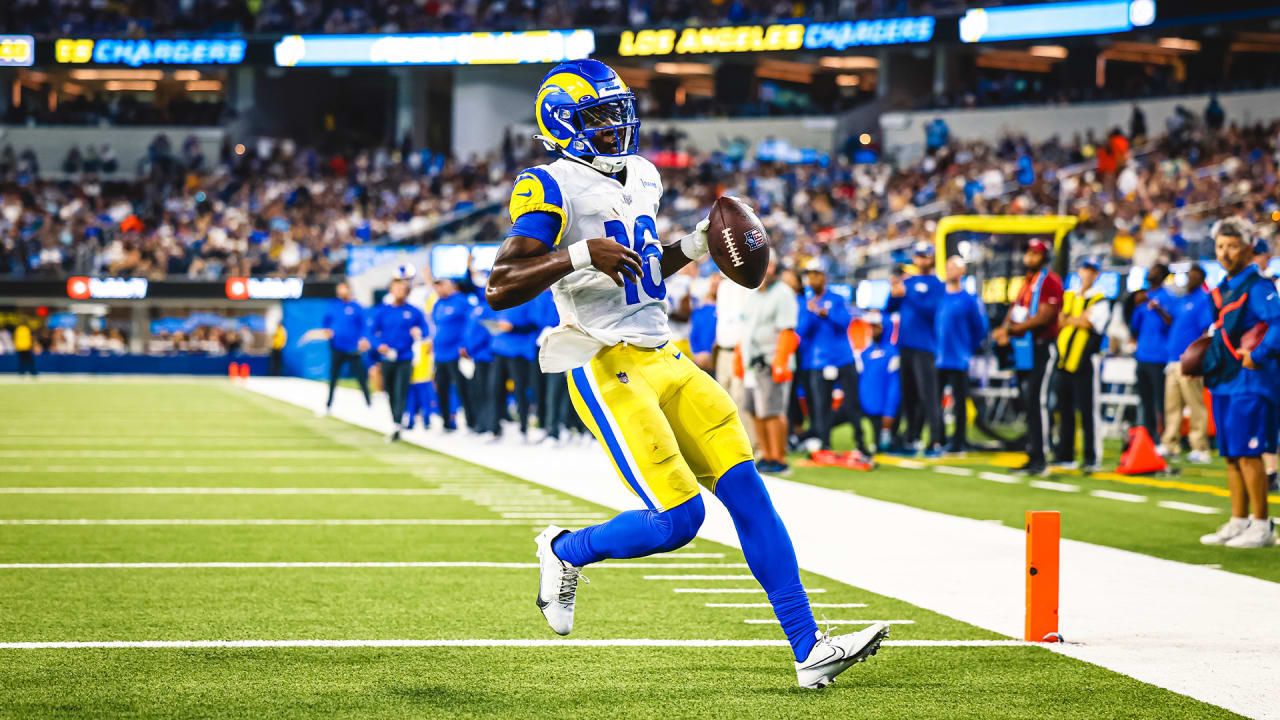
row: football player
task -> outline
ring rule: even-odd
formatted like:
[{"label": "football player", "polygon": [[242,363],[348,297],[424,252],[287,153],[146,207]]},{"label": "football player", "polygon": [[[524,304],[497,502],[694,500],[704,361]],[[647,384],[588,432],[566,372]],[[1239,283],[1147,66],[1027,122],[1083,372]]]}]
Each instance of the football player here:
[{"label": "football player", "polygon": [[547,334],[538,358],[544,372],[568,372],[573,406],[605,449],[623,480],[646,508],[625,512],[605,523],[573,531],[550,525],[535,539],[541,569],[537,603],[552,629],[561,636],[571,632],[581,567],[609,558],[633,558],[677,549],[694,538],[705,516],[699,485],[710,489],[731,513],[750,570],[764,588],[792,648],[800,686],[822,688],[850,666],[874,654],[890,629],[878,623],[857,633],[830,637],[818,631],[786,528],[772,506],[736,408],[726,392],[669,341],[665,278],[708,255],[705,218],[693,232],[669,243],[660,241],[655,221],[664,186],[655,167],[639,155],[635,97],[613,69],[593,59],[559,64],[546,75],[534,101],[541,142],[560,159],[519,173],[509,202],[513,227],[499,250],[485,294],[495,310],[526,303],[551,287],[561,323]]}]

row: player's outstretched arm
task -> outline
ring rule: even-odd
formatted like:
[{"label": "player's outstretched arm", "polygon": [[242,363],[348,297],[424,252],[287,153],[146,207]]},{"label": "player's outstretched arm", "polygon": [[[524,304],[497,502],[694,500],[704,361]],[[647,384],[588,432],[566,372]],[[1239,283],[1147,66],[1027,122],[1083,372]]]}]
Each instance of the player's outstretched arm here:
[{"label": "player's outstretched arm", "polygon": [[623,283],[623,275],[637,281],[641,270],[639,254],[610,238],[592,238],[582,242],[586,250],[551,250],[542,240],[519,236],[509,236],[500,248],[491,272],[485,295],[488,304],[495,310],[510,308],[532,300],[558,280],[576,270],[591,267],[605,273],[620,287]]}]

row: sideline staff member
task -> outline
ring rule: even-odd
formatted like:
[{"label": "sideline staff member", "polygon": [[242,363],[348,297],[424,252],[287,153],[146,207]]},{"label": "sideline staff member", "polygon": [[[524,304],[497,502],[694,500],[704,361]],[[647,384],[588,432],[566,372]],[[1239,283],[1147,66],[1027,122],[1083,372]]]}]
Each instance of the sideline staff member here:
[{"label": "sideline staff member", "polygon": [[1047,404],[1047,392],[1052,369],[1057,359],[1056,341],[1058,333],[1058,319],[1063,299],[1063,284],[1061,278],[1049,269],[1049,245],[1036,237],[1029,242],[1023,257],[1027,275],[1016,302],[1009,310],[1003,323],[991,334],[997,344],[1012,346],[1019,384],[1019,392],[1027,420],[1026,442],[1028,462],[1016,471],[1023,474],[1041,475],[1047,473],[1046,450],[1049,445],[1049,422]]},{"label": "sideline staff member", "polygon": [[349,284],[340,281],[336,288],[336,297],[327,307],[318,335],[330,342],[330,371],[328,395],[326,405],[319,415],[324,416],[329,414],[333,401],[336,386],[345,365],[359,384],[367,404],[371,404],[366,371],[361,354],[369,350],[369,342],[364,336],[366,321],[364,308],[352,299]]},{"label": "sideline staff member", "polygon": [[1058,356],[1056,382],[1056,394],[1060,416],[1059,439],[1055,455],[1055,466],[1074,467],[1076,412],[1080,412],[1083,437],[1084,469],[1089,472],[1098,471],[1102,455],[1102,438],[1098,431],[1100,423],[1098,402],[1101,360],[1099,353],[1110,316],[1110,306],[1102,290],[1095,285],[1100,273],[1100,264],[1095,258],[1085,258],[1078,269],[1082,287],[1077,291],[1069,291],[1064,294],[1057,345]]},{"label": "sideline staff member", "polygon": [[[1227,460],[1227,478],[1231,504],[1231,519],[1215,532],[1201,537],[1202,544],[1242,548],[1257,548],[1275,545],[1274,529],[1269,516],[1267,480],[1262,455],[1277,452],[1277,415],[1275,401],[1280,395],[1280,365],[1276,357],[1280,349],[1280,304],[1275,285],[1261,276],[1252,261],[1251,226],[1239,218],[1227,218],[1214,227],[1216,258],[1228,274],[1211,295],[1219,316],[1211,329],[1211,343],[1204,356],[1204,383],[1212,391],[1214,416],[1218,432],[1219,454]],[[1244,334],[1264,322],[1269,328],[1253,350],[1240,349]]]},{"label": "sideline staff member", "polygon": [[393,302],[382,304],[375,310],[370,328],[370,335],[381,357],[380,367],[383,383],[387,393],[394,427],[387,437],[388,442],[399,440],[401,428],[413,366],[413,344],[428,332],[425,316],[421,310],[407,303],[409,288],[405,279],[394,279],[388,289]]},{"label": "sideline staff member", "polygon": [[930,435],[929,448],[924,454],[929,457],[941,457],[945,432],[942,421],[936,364],[937,339],[935,335],[935,314],[945,292],[943,282],[934,275],[934,249],[931,243],[922,240],[915,246],[913,262],[919,274],[905,280],[895,275],[886,312],[899,312],[899,332],[898,339],[901,364],[902,406],[907,419],[905,442],[907,451],[913,454],[918,445],[924,424],[928,424]]}]

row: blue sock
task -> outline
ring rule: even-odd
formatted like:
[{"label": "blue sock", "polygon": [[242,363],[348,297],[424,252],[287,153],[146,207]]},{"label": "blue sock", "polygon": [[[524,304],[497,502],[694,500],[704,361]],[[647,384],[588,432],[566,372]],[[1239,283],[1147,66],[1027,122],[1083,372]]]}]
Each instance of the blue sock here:
[{"label": "blue sock", "polygon": [[624,512],[604,523],[563,534],[553,541],[552,548],[557,557],[566,562],[579,567],[608,558],[633,558],[676,549],[686,544],[694,538],[704,519],[705,507],[699,494],[676,507],[662,512],[650,510],[637,510]]},{"label": "blue sock", "polygon": [[818,627],[814,619],[807,595],[800,580],[798,564],[788,532],[773,507],[762,479],[752,461],[745,461],[727,471],[717,482],[715,493],[727,508],[734,522],[746,560],[753,574],[763,587],[798,661],[807,658],[816,641]]}]

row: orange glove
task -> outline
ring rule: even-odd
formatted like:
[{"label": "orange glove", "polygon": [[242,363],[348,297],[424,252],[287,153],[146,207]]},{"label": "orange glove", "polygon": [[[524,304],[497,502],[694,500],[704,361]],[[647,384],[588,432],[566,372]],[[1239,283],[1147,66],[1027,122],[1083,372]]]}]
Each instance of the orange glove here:
[{"label": "orange glove", "polygon": [[775,355],[772,365],[772,376],[775,383],[789,382],[793,377],[790,362],[799,345],[799,336],[792,330],[788,329],[781,332],[778,339]]},{"label": "orange glove", "polygon": [[733,370],[734,377],[741,379],[745,378],[745,373],[741,346],[740,344],[734,347]]}]

